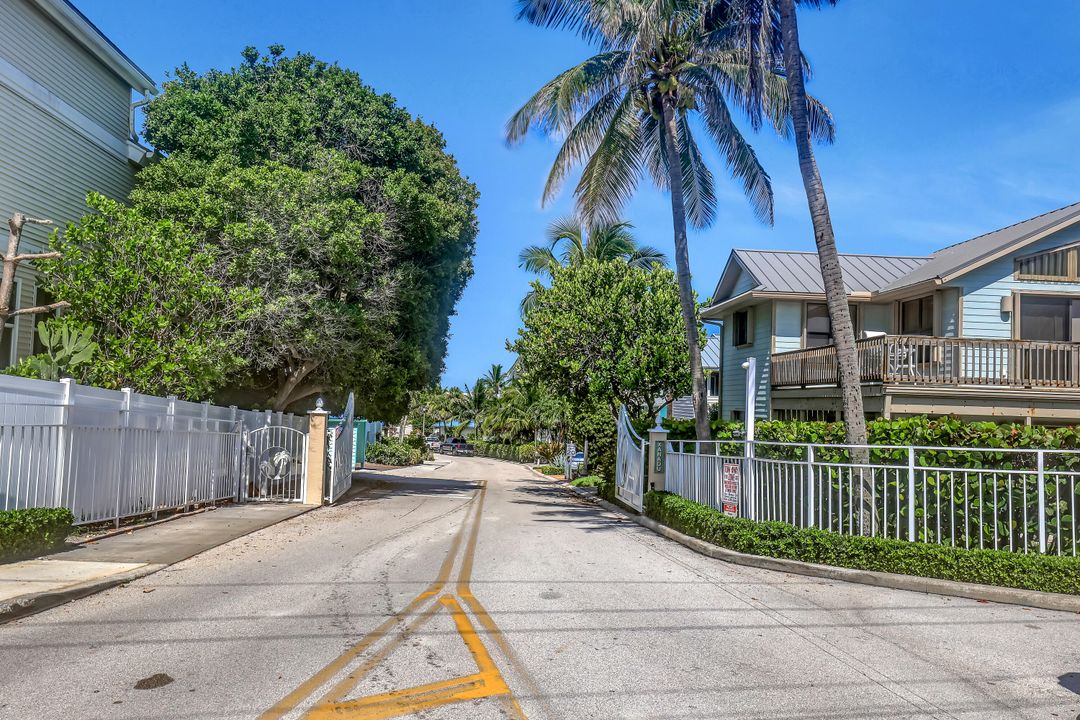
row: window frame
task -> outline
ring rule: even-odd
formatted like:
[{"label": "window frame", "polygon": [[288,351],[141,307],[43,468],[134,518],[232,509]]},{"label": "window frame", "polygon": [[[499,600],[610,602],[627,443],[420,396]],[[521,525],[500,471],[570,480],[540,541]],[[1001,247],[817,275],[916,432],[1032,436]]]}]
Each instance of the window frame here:
[{"label": "window frame", "polygon": [[[1014,258],[1013,278],[1018,281],[1051,282],[1080,282],[1080,243],[1072,243],[1058,247],[1046,249]],[[1064,274],[1024,272],[1025,265],[1031,269],[1040,258],[1047,258],[1059,254],[1064,256],[1060,264],[1064,266]],[[1044,261],[1043,268],[1051,264],[1051,261]]]},{"label": "window frame", "polygon": [[[732,331],[731,334],[731,340],[732,346],[738,348],[750,346],[754,344],[753,329],[753,312],[754,308],[750,307],[740,310],[733,311],[731,318]],[[744,325],[740,334],[740,320]]]},{"label": "window frame", "polygon": [[[936,309],[935,295],[932,293],[898,302],[898,326],[899,334],[903,336],[910,335],[914,336],[933,337],[935,330]],[[904,308],[906,304],[913,303],[919,303],[920,331],[913,332],[905,329],[905,315]],[[929,300],[929,325],[924,324],[928,321],[923,312],[924,304]],[[923,333],[922,330],[929,330]]]}]

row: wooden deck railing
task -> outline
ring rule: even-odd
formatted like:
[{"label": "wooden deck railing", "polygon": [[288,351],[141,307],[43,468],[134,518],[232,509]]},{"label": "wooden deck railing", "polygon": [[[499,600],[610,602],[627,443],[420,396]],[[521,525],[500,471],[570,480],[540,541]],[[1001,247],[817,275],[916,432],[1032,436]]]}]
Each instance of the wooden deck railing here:
[{"label": "wooden deck railing", "polygon": [[[913,336],[881,336],[856,342],[860,378],[862,383],[962,385],[1057,388],[1080,388],[1080,345],[1075,343]],[[838,379],[835,346],[830,346],[773,354],[771,361],[771,382],[774,387],[837,385]]]}]

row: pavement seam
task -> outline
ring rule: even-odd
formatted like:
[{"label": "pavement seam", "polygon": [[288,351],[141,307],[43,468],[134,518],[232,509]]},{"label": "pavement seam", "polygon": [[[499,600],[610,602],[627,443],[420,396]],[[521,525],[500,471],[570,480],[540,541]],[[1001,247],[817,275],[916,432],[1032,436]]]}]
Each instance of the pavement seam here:
[{"label": "pavement seam", "polygon": [[[774,571],[926,594],[931,594],[1080,614],[1080,596],[977,584],[880,572],[821,565],[792,560],[753,555],[730,550],[684,534],[643,515],[632,513],[612,503],[576,488],[564,482],[556,482],[557,486],[581,499],[598,505],[608,511],[619,515],[703,555],[726,562]],[[551,482],[550,478],[530,468],[534,474]]]}]

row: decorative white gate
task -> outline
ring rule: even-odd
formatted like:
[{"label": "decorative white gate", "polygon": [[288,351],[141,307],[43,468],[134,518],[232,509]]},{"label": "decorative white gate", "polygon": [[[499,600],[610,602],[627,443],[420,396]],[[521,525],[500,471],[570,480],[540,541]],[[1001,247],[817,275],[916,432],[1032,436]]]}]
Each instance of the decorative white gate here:
[{"label": "decorative white gate", "polygon": [[643,489],[645,469],[645,441],[634,431],[624,407],[620,409],[617,438],[616,495],[619,500],[640,512],[643,508]]},{"label": "decorative white gate", "polygon": [[354,394],[350,393],[341,419],[341,423],[328,429],[328,454],[331,467],[328,477],[325,498],[328,502],[334,502],[351,487],[354,462]]},{"label": "decorative white gate", "polygon": [[266,425],[244,434],[241,481],[239,496],[242,501],[269,501],[302,502],[306,473],[307,451],[307,434],[294,428],[278,425],[270,425],[268,415]]}]

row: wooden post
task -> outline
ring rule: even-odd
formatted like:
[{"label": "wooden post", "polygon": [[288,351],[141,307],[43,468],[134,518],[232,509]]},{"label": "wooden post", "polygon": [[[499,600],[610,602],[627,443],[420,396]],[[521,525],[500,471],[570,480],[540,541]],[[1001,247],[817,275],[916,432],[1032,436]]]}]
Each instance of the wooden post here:
[{"label": "wooden post", "polygon": [[324,489],[327,459],[327,423],[328,413],[320,407],[315,410],[309,412],[309,425],[307,451],[307,474],[304,491],[304,504],[311,505],[322,505],[324,497]]}]

